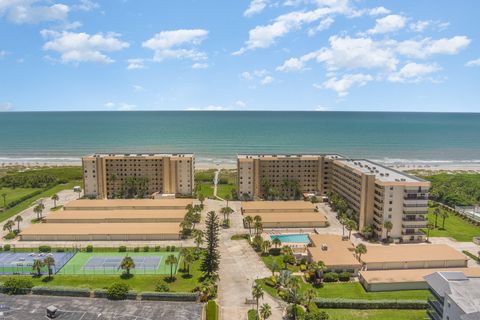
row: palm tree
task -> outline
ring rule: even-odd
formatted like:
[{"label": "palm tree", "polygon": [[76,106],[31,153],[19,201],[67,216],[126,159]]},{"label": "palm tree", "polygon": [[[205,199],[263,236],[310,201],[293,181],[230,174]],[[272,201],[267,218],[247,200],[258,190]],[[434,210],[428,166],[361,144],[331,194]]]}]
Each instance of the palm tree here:
[{"label": "palm tree", "polygon": [[58,207],[57,206],[56,203],[59,199],[59,198],[58,194],[54,194],[51,198],[52,201],[53,199],[54,203],[54,208]]},{"label": "palm tree", "polygon": [[361,259],[361,255],[367,253],[367,249],[365,245],[362,243],[360,244],[358,244],[355,249],[355,252],[358,256],[359,261]]},{"label": "palm tree", "polygon": [[195,260],[195,257],[192,251],[193,250],[188,249],[183,255],[184,269],[186,264],[187,275],[190,275],[190,267],[191,263]]},{"label": "palm tree", "polygon": [[41,220],[42,218],[42,214],[44,207],[45,206],[41,203],[37,205],[36,205],[33,210],[37,215],[37,220]]},{"label": "palm tree", "polygon": [[2,193],[1,195],[3,199],[3,206],[6,210],[6,201],[7,193],[3,192],[5,193]]},{"label": "palm tree", "polygon": [[442,210],[440,215],[442,219],[442,229],[444,229],[445,221],[449,216],[448,212],[444,210]]},{"label": "palm tree", "polygon": [[204,205],[205,197],[202,193],[198,195],[198,199],[200,202],[201,207],[203,210]]},{"label": "palm tree", "polygon": [[266,303],[264,303],[260,308],[260,317],[264,320],[268,319],[272,314],[272,311],[270,305]]},{"label": "palm tree", "polygon": [[259,299],[264,297],[264,292],[262,288],[259,284],[256,283],[253,287],[252,290],[252,296],[256,301],[256,310],[258,315],[259,309]]},{"label": "palm tree", "polygon": [[435,215],[435,220],[434,227],[437,228],[437,224],[438,216],[440,215],[441,211],[437,206],[434,210],[433,214]]},{"label": "palm tree", "polygon": [[342,213],[339,218],[339,222],[342,226],[342,237],[345,237],[345,227],[349,219],[344,215]]},{"label": "palm tree", "polygon": [[385,221],[384,226],[386,230],[386,238],[388,242],[389,236],[389,232],[392,230],[393,226],[392,222],[390,221]]},{"label": "palm tree", "polygon": [[326,268],[326,266],[324,262],[320,260],[319,261],[311,263],[309,266],[310,271],[314,273],[316,278],[318,275],[319,271],[323,272]]},{"label": "palm tree", "polygon": [[363,235],[367,238],[365,239],[369,239],[373,231],[373,226],[371,225],[366,225],[368,226],[364,226],[364,228],[362,230]]},{"label": "palm tree", "polygon": [[274,259],[270,265],[270,268],[272,272],[272,276],[276,275],[275,274],[275,271],[280,269],[280,266],[275,259]]},{"label": "palm tree", "polygon": [[263,224],[260,222],[255,222],[254,227],[256,232],[256,236],[257,234],[258,236],[263,229]]},{"label": "palm tree", "polygon": [[22,220],[24,219],[20,216],[22,215],[17,215],[14,219],[15,222],[17,222],[17,230],[19,234],[20,232],[20,222],[24,221]]},{"label": "palm tree", "polygon": [[127,276],[130,276],[130,270],[135,268],[135,264],[133,260],[130,256],[125,256],[122,261],[120,265],[120,268],[124,270]]},{"label": "palm tree", "polygon": [[282,245],[282,244],[281,240],[277,237],[276,236],[273,240],[272,238],[272,243],[275,248],[277,248]]},{"label": "palm tree", "polygon": [[37,276],[41,276],[41,269],[44,265],[43,261],[39,259],[36,260],[35,259],[32,265],[32,270],[36,271],[37,272]]},{"label": "palm tree", "polygon": [[226,221],[228,221],[229,217],[229,216],[233,211],[233,209],[227,206],[228,207],[225,207],[221,208],[220,212],[223,214],[225,222]]},{"label": "palm tree", "polygon": [[263,242],[262,245],[263,252],[266,254],[271,247],[271,242],[267,240]]},{"label": "palm tree", "polygon": [[193,233],[194,242],[196,245],[196,253],[198,253],[199,249],[201,244],[203,244],[204,232],[201,230],[194,230]]},{"label": "palm tree", "polygon": [[256,215],[253,219],[255,223],[254,224],[255,232],[257,236],[259,233],[259,229],[263,228],[262,227],[262,223],[261,225],[262,218],[258,215]]},{"label": "palm tree", "polygon": [[53,257],[49,256],[48,256],[43,260],[43,264],[48,267],[48,274],[50,278],[52,275],[52,268],[55,264],[55,261]]},{"label": "palm tree", "polygon": [[170,265],[170,279],[173,279],[173,266],[177,264],[178,261],[175,255],[172,254],[168,256],[165,262],[166,265]]},{"label": "palm tree", "polygon": [[433,224],[429,222],[429,224],[428,222],[426,226],[427,230],[427,238],[426,240],[428,243],[429,239],[430,231],[434,229],[434,224]]},{"label": "palm tree", "polygon": [[253,218],[251,216],[247,216],[244,218],[245,224],[246,222],[249,230],[249,234],[251,237],[251,226],[253,222]]},{"label": "palm tree", "polygon": [[226,201],[226,207],[230,207],[228,206],[230,199],[231,201],[231,197],[228,193],[227,196],[226,194],[224,198]]},{"label": "palm tree", "polygon": [[15,225],[14,221],[10,220],[9,220],[4,224],[3,228],[4,232],[6,230],[8,230],[10,234],[11,233],[13,228]]},{"label": "palm tree", "polygon": [[357,229],[357,223],[353,220],[348,219],[347,223],[346,224],[346,228],[349,232],[349,236],[348,234],[349,239],[351,238],[351,234],[352,230]]},{"label": "palm tree", "polygon": [[307,300],[306,307],[309,312],[310,310],[310,306],[311,302],[316,296],[316,292],[313,288],[309,288],[305,293],[305,299]]}]

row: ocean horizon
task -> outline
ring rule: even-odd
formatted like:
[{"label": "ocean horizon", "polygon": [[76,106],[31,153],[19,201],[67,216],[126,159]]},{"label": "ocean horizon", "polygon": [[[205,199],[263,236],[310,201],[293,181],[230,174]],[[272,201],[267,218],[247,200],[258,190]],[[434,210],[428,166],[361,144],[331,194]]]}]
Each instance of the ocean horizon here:
[{"label": "ocean horizon", "polygon": [[202,164],[218,162],[226,164],[234,164],[237,153],[336,153],[353,158],[367,158],[389,165],[408,163],[422,165],[451,164],[480,164],[480,113],[379,112],[339,111],[192,111],[132,111],[126,112],[104,111],[75,111],[61,112],[51,111],[47,112],[5,112],[0,114],[0,163],[78,163],[82,155],[98,152],[114,152],[127,153],[154,152],[177,153],[188,152],[195,153],[197,163]]}]

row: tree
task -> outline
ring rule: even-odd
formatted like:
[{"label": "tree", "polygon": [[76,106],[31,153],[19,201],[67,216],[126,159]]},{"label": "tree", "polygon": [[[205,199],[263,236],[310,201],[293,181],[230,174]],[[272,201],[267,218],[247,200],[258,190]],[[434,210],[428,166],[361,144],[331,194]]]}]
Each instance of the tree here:
[{"label": "tree", "polygon": [[35,259],[32,265],[32,270],[35,270],[37,274],[37,276],[41,276],[41,269],[44,265],[42,260],[38,259]]},{"label": "tree", "polygon": [[437,228],[437,224],[438,216],[439,216],[441,212],[440,208],[436,207],[434,210],[433,215],[434,213],[435,217],[434,227]]},{"label": "tree", "polygon": [[258,315],[259,309],[259,299],[264,297],[264,292],[261,286],[257,283],[256,282],[252,289],[252,296],[255,301],[256,299],[256,309]]},{"label": "tree", "polygon": [[43,263],[48,269],[48,274],[50,278],[52,275],[52,268],[55,264],[55,261],[53,257],[49,256],[48,256],[44,259]]},{"label": "tree", "polygon": [[361,255],[367,253],[367,249],[365,245],[362,243],[361,243],[357,245],[355,249],[355,252],[358,256],[359,261],[361,259]]},{"label": "tree", "polygon": [[203,243],[204,233],[202,230],[194,230],[193,233],[194,242],[196,245],[196,251],[197,255],[200,247]]},{"label": "tree", "polygon": [[19,234],[20,232],[20,222],[24,221],[22,220],[24,219],[20,216],[22,215],[17,215],[14,219],[15,222],[17,222],[17,230]]},{"label": "tree", "polygon": [[296,278],[291,278],[291,279],[288,285],[287,293],[287,297],[289,302],[292,303],[292,311],[293,319],[297,319],[297,305],[301,302],[302,298],[302,296],[300,292],[299,293],[299,288],[298,279]]},{"label": "tree", "polygon": [[230,207],[228,206],[230,199],[231,201],[231,196],[232,195],[226,194],[224,198],[226,201],[226,207]]},{"label": "tree", "polygon": [[260,308],[260,317],[264,320],[268,319],[272,314],[272,311],[270,305],[266,303],[264,303]]},{"label": "tree", "polygon": [[271,247],[271,242],[267,240],[263,241],[262,245],[262,249],[265,254],[267,254],[269,250]]},{"label": "tree", "polygon": [[427,230],[427,238],[426,240],[428,243],[429,239],[430,231],[434,229],[435,228],[434,225],[435,224],[433,224],[429,222],[429,224],[428,222],[426,226]]},{"label": "tree", "polygon": [[261,222],[257,221],[258,222],[255,222],[254,226],[256,235],[259,235],[263,229],[263,224]]},{"label": "tree", "polygon": [[440,214],[440,215],[442,219],[442,229],[444,229],[445,221],[449,216],[448,212],[444,210],[442,210]]},{"label": "tree", "polygon": [[207,213],[206,223],[206,227],[205,238],[207,245],[206,252],[203,260],[201,265],[201,269],[204,273],[205,278],[212,278],[216,277],[219,267],[220,257],[220,253],[218,248],[219,244],[219,220],[214,210]]},{"label": "tree", "polygon": [[120,267],[121,269],[125,270],[126,275],[129,276],[130,276],[130,270],[135,268],[135,264],[133,260],[130,256],[125,256],[121,262]]},{"label": "tree", "polygon": [[276,260],[274,259],[270,265],[270,268],[272,272],[272,276],[276,275],[275,274],[275,270],[276,272],[280,267]]},{"label": "tree", "polygon": [[223,215],[224,221],[228,221],[229,220],[229,216],[233,211],[233,209],[227,206],[222,208],[221,209],[220,211]]},{"label": "tree", "polygon": [[251,227],[253,222],[253,218],[251,216],[247,216],[244,218],[245,224],[246,222],[249,230],[249,234],[251,237]]},{"label": "tree", "polygon": [[309,288],[305,293],[306,305],[307,310],[310,310],[310,306],[311,302],[316,296],[316,292],[313,288]]},{"label": "tree", "polygon": [[342,213],[339,218],[339,222],[342,226],[342,237],[345,237],[345,227],[349,219],[344,215]]},{"label": "tree", "polygon": [[184,268],[184,270],[186,265],[187,276],[188,275],[190,275],[190,267],[191,263],[195,260],[195,257],[192,251],[193,250],[188,249],[184,252],[183,256]]},{"label": "tree", "polygon": [[55,208],[57,207],[56,203],[59,199],[59,198],[58,194],[54,194],[51,198],[51,200],[55,201],[54,202],[54,206]]},{"label": "tree", "polygon": [[33,210],[37,215],[37,220],[41,220],[42,218],[42,213],[45,207],[44,206],[42,203],[40,203],[36,205]]},{"label": "tree", "polygon": [[170,279],[173,279],[173,266],[176,266],[178,261],[175,255],[171,254],[166,259],[165,264],[170,266]]},{"label": "tree", "polygon": [[357,229],[357,224],[354,220],[348,219],[347,223],[346,224],[346,228],[349,232],[349,236],[348,234],[349,239],[351,238],[351,234],[352,230]]},{"label": "tree", "polygon": [[372,225],[366,225],[368,226],[364,226],[364,229],[363,227],[362,232],[366,239],[370,239],[370,238],[372,234],[374,229]]},{"label": "tree", "polygon": [[277,237],[276,236],[273,240],[272,238],[272,243],[275,248],[277,248],[282,245],[282,244],[281,240]]},{"label": "tree", "polygon": [[285,270],[289,269],[288,268],[288,264],[294,264],[295,262],[295,258],[290,252],[289,254],[285,254],[282,259],[283,263],[284,261]]},{"label": "tree", "polygon": [[5,193],[2,193],[1,195],[3,199],[3,206],[6,210],[6,201],[7,193],[3,192]]},{"label": "tree", "polygon": [[388,242],[389,236],[389,232],[392,230],[393,226],[392,222],[390,221],[385,221],[384,226],[386,230],[386,238]]},{"label": "tree", "polygon": [[205,196],[201,193],[198,195],[198,199],[200,202],[201,207],[203,210],[204,206]]},{"label": "tree", "polygon": [[9,220],[4,224],[3,228],[4,232],[6,230],[8,230],[9,233],[11,233],[13,228],[15,225],[14,221],[10,220]]}]

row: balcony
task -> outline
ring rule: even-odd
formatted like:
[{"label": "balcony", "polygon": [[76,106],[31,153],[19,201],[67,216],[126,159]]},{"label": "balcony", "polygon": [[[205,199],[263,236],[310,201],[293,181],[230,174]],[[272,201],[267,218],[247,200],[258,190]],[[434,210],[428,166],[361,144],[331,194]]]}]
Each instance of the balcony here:
[{"label": "balcony", "polygon": [[429,199],[428,195],[419,196],[415,195],[411,195],[409,194],[404,196],[404,200],[427,200]]},{"label": "balcony", "polygon": [[442,320],[442,317],[439,316],[435,311],[436,310],[431,309],[429,310],[427,310],[427,314],[429,318],[429,319],[434,320]]},{"label": "balcony", "polygon": [[443,316],[443,307],[441,303],[436,299],[433,297],[429,297],[428,300],[428,304],[438,316],[440,316],[441,319]]},{"label": "balcony", "polygon": [[426,228],[427,226],[428,221],[410,221],[406,222],[402,222],[402,228]]},{"label": "balcony", "polygon": [[405,236],[425,236],[425,233],[420,230],[416,231],[413,231],[415,232],[409,231],[402,231],[402,235]]}]

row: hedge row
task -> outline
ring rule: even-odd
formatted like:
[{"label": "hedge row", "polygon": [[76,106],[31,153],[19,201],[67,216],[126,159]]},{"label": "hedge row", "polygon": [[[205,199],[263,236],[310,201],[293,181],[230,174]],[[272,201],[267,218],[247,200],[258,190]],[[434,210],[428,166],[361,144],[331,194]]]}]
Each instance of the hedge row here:
[{"label": "hedge row", "polygon": [[90,297],[90,291],[91,290],[82,288],[60,287],[44,287],[38,286],[32,288],[32,294],[41,295],[61,296],[80,297]]},{"label": "hedge row", "polygon": [[10,202],[6,205],[6,209],[8,209],[12,208],[17,205],[31,198],[40,194],[46,190],[44,189],[40,189],[42,190],[38,190],[31,193],[23,196],[17,199]]},{"label": "hedge row", "polygon": [[427,302],[420,300],[367,300],[345,299],[339,299],[319,298],[315,300],[316,305],[320,308],[347,309],[417,309],[419,310],[427,308]]},{"label": "hedge row", "polygon": [[193,302],[197,301],[197,297],[198,297],[196,293],[176,293],[156,292],[144,292],[140,294],[141,300],[163,301],[189,301]]},{"label": "hedge row", "polygon": [[480,261],[479,257],[476,256],[470,252],[466,250],[461,251],[466,255],[472,259],[477,262],[480,262]]}]

